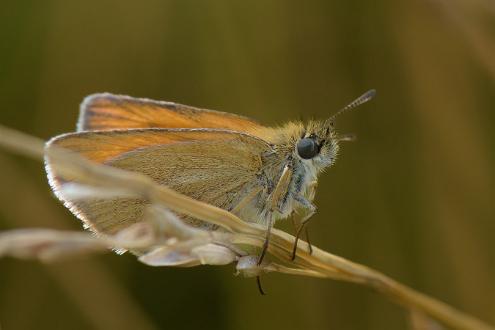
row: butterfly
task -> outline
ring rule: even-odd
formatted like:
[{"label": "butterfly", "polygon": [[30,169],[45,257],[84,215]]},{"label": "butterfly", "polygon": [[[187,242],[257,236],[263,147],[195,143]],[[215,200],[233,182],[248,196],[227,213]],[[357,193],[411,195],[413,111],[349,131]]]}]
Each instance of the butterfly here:
[{"label": "butterfly", "polygon": [[[168,187],[193,198],[229,211],[245,221],[263,224],[267,228],[265,246],[260,254],[259,263],[263,259],[269,240],[271,227],[279,220],[287,218],[297,211],[303,214],[296,236],[297,240],[304,225],[317,210],[313,204],[318,174],[335,162],[339,149],[339,142],[349,138],[344,135],[339,135],[334,128],[335,116],[370,100],[375,94],[375,90],[370,90],[326,120],[313,120],[306,123],[298,121],[289,122],[279,127],[266,127],[249,118],[229,113],[197,108],[175,103],[105,93],[90,95],[82,102],[76,132],[59,135],[47,142],[47,147],[55,146],[71,150],[94,162],[147,175],[157,183]],[[57,171],[48,157],[45,164],[49,182],[56,195],[83,223],[86,228],[96,233],[113,234],[143,220],[145,210],[149,202],[143,199],[128,197],[74,199],[66,195],[61,187],[70,180]],[[211,230],[218,229],[192,217],[182,216],[183,220],[189,224]]]}]

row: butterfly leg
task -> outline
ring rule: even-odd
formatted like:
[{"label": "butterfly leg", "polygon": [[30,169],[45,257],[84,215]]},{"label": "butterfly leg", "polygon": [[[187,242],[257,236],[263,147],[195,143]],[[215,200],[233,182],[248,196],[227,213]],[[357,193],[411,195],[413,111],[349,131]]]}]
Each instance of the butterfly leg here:
[{"label": "butterfly leg", "polygon": [[273,211],[279,211],[279,205],[284,196],[286,195],[292,174],[292,167],[290,163],[285,165],[285,166],[280,178],[279,179],[275,188],[272,193],[271,197],[271,201],[270,212],[268,213],[267,228],[265,239],[260,256],[258,260],[258,265],[262,265],[261,264],[268,248],[271,234],[271,231],[274,224],[274,220]]},{"label": "butterfly leg", "polygon": [[[308,195],[311,200],[313,200],[316,192],[317,182],[316,180],[310,183],[308,189],[309,194]],[[313,252],[313,250],[312,245],[310,241],[308,226],[305,227],[305,232],[306,240],[308,244],[309,252],[311,255]]]},{"label": "butterfly leg", "polygon": [[265,295],[265,293],[262,287],[261,281],[261,277],[258,275],[257,277],[256,275],[256,280],[258,289],[261,295]]},{"label": "butterfly leg", "polygon": [[257,265],[260,266],[263,260],[269,245],[270,238],[271,234],[271,230],[273,226],[273,216],[270,216],[269,221],[267,227],[267,231],[266,231],[264,244],[263,244],[261,253],[258,259]]},{"label": "butterfly leg", "polygon": [[[262,247],[262,250],[260,255],[258,258],[257,265],[260,266],[266,254],[266,252],[268,248],[271,234],[271,230],[273,226],[273,217],[274,216],[270,215],[264,243]],[[265,293],[262,287],[260,275],[259,274],[256,278],[258,289],[261,295],[265,295]]]},{"label": "butterfly leg", "polygon": [[313,248],[312,245],[310,241],[308,226],[306,226],[305,229],[306,242],[308,243],[309,252],[310,256],[313,252]]},{"label": "butterfly leg", "polygon": [[[279,205],[281,201],[287,192],[289,183],[293,173],[291,163],[287,163],[284,167],[283,171],[271,196],[271,204],[270,211],[268,217],[267,229],[264,242],[261,253],[258,259],[258,266],[260,266],[268,249],[269,244],[271,235],[271,231],[274,223],[273,211],[279,211]],[[257,281],[259,290],[261,294],[265,294],[262,289],[259,275],[257,277]]]},{"label": "butterfly leg", "polygon": [[[308,212],[301,221],[300,225],[297,230],[296,232],[294,246],[293,248],[291,260],[293,261],[295,259],[296,255],[297,247],[299,239],[303,229],[305,228],[305,226],[310,219],[315,213],[316,211],[316,207],[310,202],[305,198],[301,196],[298,196],[294,199],[298,202],[305,208],[309,211]],[[312,248],[310,244],[309,250],[310,248],[310,253],[312,253]],[[306,237],[307,235],[307,230],[306,232]]]}]

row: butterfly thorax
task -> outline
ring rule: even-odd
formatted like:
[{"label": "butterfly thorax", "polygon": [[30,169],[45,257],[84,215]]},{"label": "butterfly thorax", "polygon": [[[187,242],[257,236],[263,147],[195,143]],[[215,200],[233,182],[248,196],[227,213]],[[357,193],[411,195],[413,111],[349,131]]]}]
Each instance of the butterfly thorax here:
[{"label": "butterfly thorax", "polygon": [[[274,129],[258,130],[256,135],[271,143],[272,149],[262,155],[262,169],[259,174],[256,186],[262,188],[252,201],[239,210],[238,215],[246,221],[267,223],[271,216],[275,220],[287,218],[297,209],[306,207],[313,201],[318,174],[326,167],[333,163],[337,153],[338,147],[333,138],[334,132],[321,122],[310,122],[307,126],[300,123],[289,123],[283,127]],[[305,159],[298,154],[298,142],[305,138],[314,140],[318,147],[317,155],[309,159]],[[277,194],[277,184],[279,189],[282,193]]]}]

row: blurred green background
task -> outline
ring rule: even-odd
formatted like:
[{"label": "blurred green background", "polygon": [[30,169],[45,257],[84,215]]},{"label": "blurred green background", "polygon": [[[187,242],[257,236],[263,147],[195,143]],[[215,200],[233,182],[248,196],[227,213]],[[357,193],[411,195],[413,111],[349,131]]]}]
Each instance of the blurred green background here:
[{"label": "blurred green background", "polygon": [[[93,1],[3,1],[0,13],[0,123],[46,139],[75,129],[79,103],[86,94],[105,91],[172,101],[251,116],[270,126],[292,119],[328,116],[369,88],[378,89],[376,100],[338,119],[337,128],[342,132],[356,133],[358,141],[345,144],[337,164],[321,176],[316,202],[319,209],[310,226],[313,243],[324,249],[379,270],[408,285],[451,304],[490,323],[495,323],[495,80],[495,7],[490,0],[268,1],[157,1]],[[81,257],[50,265],[8,259],[0,260],[0,328],[6,329],[401,329],[408,327],[406,312],[374,292],[351,284],[274,274],[263,278],[267,296],[259,296],[254,280],[233,277],[233,266],[184,269],[151,268],[140,264],[131,255],[117,256],[111,253],[101,256]],[[80,223],[51,195],[42,164],[0,151],[0,228],[41,227],[80,230]]]}]

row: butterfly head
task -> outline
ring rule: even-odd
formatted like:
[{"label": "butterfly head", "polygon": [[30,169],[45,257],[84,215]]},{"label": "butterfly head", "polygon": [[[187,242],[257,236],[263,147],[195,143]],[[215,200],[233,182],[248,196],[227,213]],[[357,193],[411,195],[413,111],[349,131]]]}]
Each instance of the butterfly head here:
[{"label": "butterfly head", "polygon": [[293,157],[300,160],[304,164],[311,165],[318,171],[319,171],[333,164],[336,158],[339,148],[337,135],[331,123],[325,122],[312,121],[305,125],[299,133],[298,137],[294,139]]},{"label": "butterfly head", "polygon": [[333,164],[337,155],[339,148],[338,142],[348,140],[354,139],[348,136],[338,136],[334,129],[334,119],[341,114],[358,106],[372,99],[375,95],[375,90],[370,90],[365,93],[343,108],[328,119],[324,121],[316,121],[310,122],[302,128],[299,138],[295,144],[294,152],[298,158],[305,162],[311,162],[317,171],[321,170]]}]

